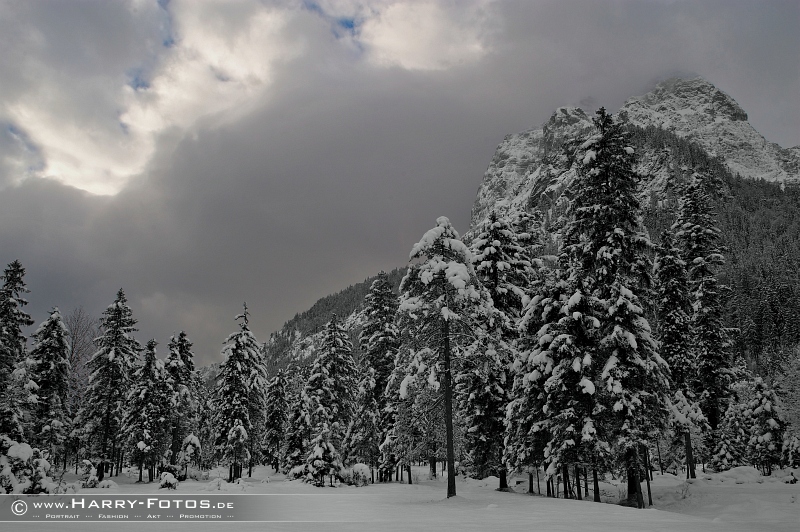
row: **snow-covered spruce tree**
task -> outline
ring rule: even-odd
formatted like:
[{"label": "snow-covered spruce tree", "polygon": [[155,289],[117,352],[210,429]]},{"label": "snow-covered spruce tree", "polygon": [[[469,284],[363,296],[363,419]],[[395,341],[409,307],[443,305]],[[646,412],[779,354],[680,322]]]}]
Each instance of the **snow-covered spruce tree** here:
[{"label": "snow-covered spruce tree", "polygon": [[[481,478],[494,474],[499,475],[499,490],[508,489],[506,468],[503,462],[504,437],[506,408],[509,402],[510,386],[510,378],[508,368],[511,350],[506,343],[489,332],[479,331],[480,337],[465,348],[462,357],[462,362],[456,378],[456,390],[461,412],[468,427],[465,436],[465,447],[475,474]],[[501,321],[501,316],[496,316],[497,321]]]},{"label": "snow-covered spruce tree", "polygon": [[665,230],[661,236],[662,240],[654,266],[657,290],[658,338],[660,342],[660,353],[670,366],[673,387],[671,424],[675,430],[679,431],[673,441],[683,446],[688,478],[695,478],[695,464],[692,446],[692,435],[706,426],[706,420],[695,399],[695,393],[697,389],[697,365],[696,354],[693,348],[692,321],[692,311],[686,264],[670,233]]},{"label": "snow-covered spruce tree", "polygon": [[103,477],[107,466],[106,461],[111,458],[112,450],[122,443],[120,437],[121,421],[124,414],[126,397],[134,367],[141,350],[140,344],[133,336],[136,323],[123,290],[119,289],[115,300],[104,312],[100,320],[101,335],[95,341],[97,349],[89,363],[90,375],[84,403],[79,412],[76,426],[87,446],[93,450],[94,455],[100,457],[100,463],[97,468],[99,482]]},{"label": "snow-covered spruce tree", "polygon": [[[8,265],[2,276],[2,287],[0,287],[0,434],[7,434],[13,441],[23,442],[25,438],[23,424],[23,409],[30,396],[30,391],[24,387],[22,376],[25,374],[26,350],[27,339],[21,330],[33,324],[33,319],[22,309],[27,303],[23,295],[29,292],[24,281],[25,270],[19,261],[15,260]],[[22,375],[13,375],[17,369],[22,370]]]},{"label": "snow-covered spruce tree", "polygon": [[[597,486],[599,472],[605,472],[610,450],[604,407],[598,401],[599,375],[597,337],[599,322],[594,315],[595,301],[578,287],[577,278],[568,278],[568,271],[556,270],[554,284],[532,299],[521,322],[520,329],[532,335],[514,365],[515,375],[512,401],[507,412],[507,461],[518,469],[522,466],[546,462],[548,478],[553,478],[574,463],[590,463]],[[560,261],[567,266],[567,255],[562,253]]]},{"label": "snow-covered spruce tree", "polygon": [[[465,441],[478,475],[498,474],[501,490],[508,488],[506,470],[502,463],[505,417],[512,381],[509,371],[517,338],[516,323],[520,317],[527,291],[533,279],[532,254],[534,248],[531,236],[526,232],[520,240],[514,221],[493,211],[482,225],[471,244],[472,260],[476,275],[488,292],[498,315],[485,313],[485,336],[469,350],[464,358],[465,367],[459,377],[459,391],[464,403],[462,409],[469,425]],[[518,215],[517,223],[527,226],[530,220],[527,215]]]},{"label": "snow-covered spruce tree", "polygon": [[669,365],[673,384],[676,389],[693,392],[696,388],[697,370],[696,354],[693,349],[692,326],[692,309],[685,261],[681,257],[681,251],[676,246],[671,234],[665,230],[661,236],[661,245],[654,266],[657,290],[658,336],[661,346],[660,353]]},{"label": "snow-covered spruce tree", "polygon": [[769,476],[773,468],[781,464],[782,446],[786,429],[786,421],[784,416],[782,402],[773,389],[767,386],[761,378],[756,377],[752,393],[752,399],[748,402],[745,417],[750,419],[748,450],[749,457],[752,463],[759,467],[764,475]]},{"label": "snow-covered spruce tree", "polygon": [[493,211],[481,226],[471,244],[472,262],[477,277],[489,293],[495,308],[512,320],[518,319],[521,314],[526,290],[533,276],[533,267],[524,247],[520,243],[513,222],[508,218]]},{"label": "snow-covered spruce tree", "polygon": [[491,307],[491,299],[474,274],[470,252],[446,217],[439,217],[435,227],[424,234],[421,240],[412,248],[408,271],[400,285],[401,297],[398,312],[406,316],[410,334],[416,337],[423,348],[411,354],[404,380],[405,386],[401,385],[401,398],[409,382],[421,376],[439,390],[443,397],[448,477],[447,498],[456,496],[453,419],[453,360],[461,356],[463,348],[477,340],[474,331],[477,324],[473,319],[477,312],[475,307]]},{"label": "snow-covered spruce tree", "polygon": [[[434,465],[438,449],[445,444],[438,442],[435,427],[441,417],[442,403],[440,395],[426,383],[419,388],[405,380],[406,371],[415,352],[422,348],[418,338],[411,333],[409,316],[398,313],[397,322],[400,333],[400,345],[395,358],[394,367],[386,388],[387,404],[384,414],[391,422],[389,430],[380,445],[381,459],[378,481],[391,480],[391,474],[400,463],[408,467],[413,460],[431,460]],[[404,383],[403,396],[399,394]]]},{"label": "snow-covered spruce tree", "polygon": [[302,392],[306,408],[310,416],[311,438],[308,454],[301,471],[297,471],[305,481],[320,486],[324,485],[325,476],[338,475],[342,468],[341,455],[342,444],[349,424],[353,417],[357,370],[352,354],[353,348],[348,333],[334,313],[326,326],[323,342],[312,367],[310,376]]},{"label": "snow-covered spruce tree", "polygon": [[303,397],[303,389],[310,375],[310,367],[289,366],[286,371],[288,384],[287,403],[287,418],[280,455],[281,459],[281,471],[287,475],[293,470],[303,464],[307,455],[307,451],[311,430],[311,417]]},{"label": "snow-covered spruce tree", "polygon": [[199,383],[197,390],[198,413],[197,420],[197,435],[200,445],[200,449],[199,466],[203,469],[207,469],[211,467],[216,453],[215,445],[217,436],[214,425],[213,396],[213,388],[205,383]]},{"label": "snow-covered spruce tree", "polygon": [[385,440],[386,433],[380,429],[381,415],[375,396],[376,380],[375,369],[363,363],[360,369],[360,377],[354,399],[354,410],[353,415],[348,425],[342,446],[342,460],[345,465],[356,462],[369,464],[372,470],[380,464],[380,446]]},{"label": "snow-covered spruce tree", "polygon": [[275,376],[268,382],[266,391],[264,421],[264,434],[262,440],[262,455],[272,466],[277,473],[281,460],[281,450],[283,445],[285,425],[287,421],[288,409],[288,385],[287,376],[285,370],[278,370]]},{"label": "snow-covered spruce tree", "polygon": [[175,399],[172,386],[162,360],[156,358],[156,340],[149,340],[146,346],[143,363],[135,370],[130,388],[127,394],[127,406],[123,424],[123,432],[132,461],[138,465],[139,473],[139,482],[142,482],[143,468],[146,464],[149,474],[149,482],[155,478],[156,469],[162,457],[169,446],[170,432],[170,420],[176,407]]},{"label": "snow-covered spruce tree", "polygon": [[266,386],[266,370],[264,366],[261,348],[255,337],[249,329],[249,314],[245,303],[243,312],[234,319],[239,322],[240,330],[230,335],[226,340],[222,352],[225,359],[221,365],[212,399],[213,405],[213,423],[216,433],[215,446],[218,458],[229,464],[229,481],[242,477],[243,463],[251,461],[253,445],[250,440],[258,436],[254,432],[258,416],[263,412],[264,400],[264,390]]},{"label": "snow-covered spruce tree", "polygon": [[164,363],[165,369],[171,381],[171,385],[174,395],[173,400],[175,407],[170,418],[170,464],[176,464],[185,438],[196,429],[197,395],[197,386],[192,348],[192,344],[185,332],[181,331],[176,338],[173,334],[168,345],[168,354]]},{"label": "snow-covered spruce tree", "polygon": [[692,325],[698,370],[697,375],[701,406],[711,426],[709,448],[715,448],[715,432],[719,426],[726,399],[730,394],[731,366],[728,335],[722,319],[723,311],[722,294],[727,288],[719,284],[715,274],[719,267],[725,263],[719,243],[720,231],[716,225],[711,207],[711,200],[706,188],[709,178],[701,173],[695,173],[685,187],[680,201],[678,218],[673,225],[672,230],[683,251],[683,257],[688,267],[689,284],[693,308]]},{"label": "snow-covered spruce tree", "polygon": [[747,405],[734,400],[730,402],[719,426],[716,446],[713,450],[713,454],[710,461],[711,468],[719,472],[750,463],[748,455],[749,432],[750,428],[748,424],[749,420]]},{"label": "snow-covered spruce tree", "polygon": [[[688,398],[682,389],[677,388],[672,396],[670,406],[670,422],[675,436],[673,445],[682,446],[687,472],[687,478],[696,478],[693,439],[699,439],[708,428],[706,419],[697,402],[693,398]],[[681,454],[674,451],[675,455]]]},{"label": "snow-covered spruce tree", "polygon": [[55,464],[57,448],[60,452],[69,433],[70,419],[66,409],[69,384],[69,355],[68,334],[58,309],[54,308],[47,319],[39,327],[33,335],[33,345],[29,357],[31,364],[28,376],[37,384],[36,393],[37,401],[32,408],[33,441],[39,448],[48,451],[47,458]]},{"label": "snow-covered spruce tree", "polygon": [[[570,220],[565,228],[560,262],[566,271],[566,323],[559,318],[559,326],[571,326],[571,320],[583,324],[574,334],[588,334],[592,340],[577,342],[594,346],[597,352],[582,350],[576,353],[571,345],[560,345],[560,330],[541,329],[540,345],[556,344],[547,351],[560,355],[553,363],[554,370],[546,387],[554,393],[566,387],[575,402],[588,402],[587,396],[598,395],[591,407],[592,418],[585,418],[580,429],[581,440],[591,444],[593,452],[600,452],[604,442],[594,442],[599,425],[628,474],[629,504],[643,505],[639,483],[640,451],[651,433],[664,427],[668,416],[668,368],[658,351],[639,296],[648,296],[652,267],[647,254],[652,246],[642,228],[641,211],[637,190],[640,177],[634,170],[635,155],[626,132],[601,108],[594,119],[596,133],[580,146],[578,175],[571,185],[572,199],[569,209]],[[550,435],[563,434],[563,440],[551,442],[551,452],[569,441],[567,435],[578,433],[573,420],[568,417],[557,426],[551,422]],[[555,406],[547,411],[550,420],[557,420],[565,411]],[[581,374],[580,381],[571,373]],[[564,381],[563,388],[554,381]]]},{"label": "snow-covered spruce tree", "polygon": [[387,384],[394,367],[394,362],[400,342],[400,335],[395,321],[398,304],[398,297],[394,292],[385,272],[381,271],[377,279],[373,282],[365,299],[365,312],[366,320],[359,336],[359,342],[363,358],[374,371],[373,397],[379,416],[377,423],[380,441],[384,441],[392,423],[391,416],[386,412],[387,402],[386,390]]},{"label": "snow-covered spruce tree", "polygon": [[601,397],[608,417],[610,435],[617,453],[628,472],[629,503],[636,492],[640,507],[642,503],[638,474],[640,464],[639,449],[643,447],[651,434],[664,428],[668,417],[669,392],[668,367],[657,351],[657,346],[644,312],[641,298],[649,295],[651,264],[647,254],[652,246],[643,229],[637,190],[640,177],[634,170],[635,156],[627,135],[601,107],[594,121],[598,133],[582,145],[583,155],[573,201],[574,220],[567,229],[566,252],[581,271],[576,277],[588,280],[598,304],[597,312],[599,339]]}]

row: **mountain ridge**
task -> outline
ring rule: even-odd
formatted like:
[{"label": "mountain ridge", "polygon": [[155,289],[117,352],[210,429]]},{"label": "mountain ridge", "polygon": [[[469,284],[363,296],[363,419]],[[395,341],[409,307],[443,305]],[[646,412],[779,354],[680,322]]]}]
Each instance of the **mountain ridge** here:
[{"label": "mountain ridge", "polygon": [[[710,156],[721,159],[733,175],[795,185],[800,183],[800,147],[784,148],[769,142],[747,122],[747,114],[735,100],[703,78],[684,79],[672,78],[661,82],[645,95],[628,98],[618,113],[618,119],[626,125],[641,128],[655,127],[697,144]],[[542,195],[549,195],[552,202],[576,176],[577,165],[564,148],[594,131],[591,119],[580,107],[559,107],[542,126],[506,136],[498,146],[481,181],[471,213],[471,228],[475,228],[499,200],[518,208],[542,204]],[[647,150],[640,153],[636,170],[647,177],[641,191],[643,199],[653,195],[663,196],[668,185],[667,180],[672,170],[666,164],[671,161],[662,153]]]}]

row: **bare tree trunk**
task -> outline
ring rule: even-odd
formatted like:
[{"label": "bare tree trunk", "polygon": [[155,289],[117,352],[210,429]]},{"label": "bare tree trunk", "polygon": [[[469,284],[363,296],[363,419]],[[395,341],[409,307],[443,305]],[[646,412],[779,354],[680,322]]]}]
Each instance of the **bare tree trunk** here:
[{"label": "bare tree trunk", "polygon": [[651,482],[650,474],[651,470],[649,458],[649,452],[646,447],[643,446],[645,451],[646,481],[647,488],[648,494],[648,505],[651,506],[653,505],[651,489],[650,480]]},{"label": "bare tree trunk", "polygon": [[447,490],[447,499],[456,496],[456,483],[454,461],[453,413],[452,402],[452,384],[450,362],[450,353],[449,320],[443,320],[444,346],[444,392],[446,436],[447,467],[448,471]]},{"label": "bare tree trunk", "polygon": [[692,479],[696,478],[695,464],[694,462],[693,451],[690,432],[686,431],[684,434],[684,439],[686,456],[687,470],[687,478]]},{"label": "bare tree trunk", "polygon": [[508,491],[507,473],[505,468],[501,468],[499,471],[499,490],[502,491]]},{"label": "bare tree trunk", "polygon": [[579,467],[577,462],[574,467],[574,480],[575,490],[576,496],[578,500],[582,500],[581,488],[580,483]]},{"label": "bare tree trunk", "polygon": [[660,473],[663,477],[664,471],[663,464],[660,451],[660,446],[658,438],[656,438],[656,444],[658,455]]},{"label": "bare tree trunk", "polygon": [[598,474],[596,467],[593,470],[593,482],[594,496],[593,498],[594,502],[601,502],[600,495],[599,483]]},{"label": "bare tree trunk", "polygon": [[437,477],[436,468],[436,459],[434,455],[429,456],[430,475],[431,479],[435,479]]},{"label": "bare tree trunk", "polygon": [[410,485],[412,484],[411,465],[409,464],[405,467],[407,467],[408,480],[408,484]]},{"label": "bare tree trunk", "polygon": [[569,480],[569,471],[568,466],[565,462],[562,467],[562,471],[564,491],[564,499],[571,499]]},{"label": "bare tree trunk", "polygon": [[584,476],[584,489],[585,491],[584,495],[587,499],[589,495],[588,482],[588,471],[586,466],[584,466],[584,472],[583,470]]}]

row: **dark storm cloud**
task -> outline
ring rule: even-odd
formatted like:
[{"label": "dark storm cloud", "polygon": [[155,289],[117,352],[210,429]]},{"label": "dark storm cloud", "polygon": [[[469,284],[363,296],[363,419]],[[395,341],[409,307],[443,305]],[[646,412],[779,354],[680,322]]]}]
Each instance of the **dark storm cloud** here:
[{"label": "dark storm cloud", "polygon": [[[203,363],[217,360],[223,338],[236,327],[232,319],[246,299],[257,336],[263,341],[286,320],[321,297],[382,270],[403,265],[411,247],[440,215],[448,215],[462,234],[468,229],[470,208],[483,172],[503,135],[539,126],[557,106],[586,104],[617,109],[627,97],[645,92],[655,81],[678,72],[698,72],[738,100],[767,139],[786,145],[800,144],[796,31],[798,4],[753,2],[519,2],[490,3],[475,11],[482,53],[441,58],[416,67],[384,41],[357,42],[362,21],[345,33],[332,31],[329,22],[345,15],[294,11],[282,32],[302,39],[302,51],[272,67],[269,87],[237,117],[223,121],[209,116],[189,126],[170,125],[157,133],[154,153],[144,171],[115,196],[94,196],[48,179],[31,178],[0,191],[0,246],[5,264],[18,257],[28,269],[31,308],[39,321],[54,304],[65,310],[81,304],[97,316],[124,286],[140,324],[140,340],[155,336],[164,347],[170,333],[186,328]],[[49,74],[36,81],[24,51],[37,43],[20,38],[13,57],[0,60],[4,78],[0,99],[11,103],[21,90],[57,90],[62,79],[89,84],[100,96],[97,108],[65,84],[59,98],[76,106],[62,112],[112,121],[125,109],[105,110],[125,102],[106,87],[131,82],[131,72],[140,72],[143,82],[157,71],[165,24],[163,13],[83,4],[55,3],[64,13],[6,13],[5,28],[12,17],[46,36],[61,30],[64,49],[34,54],[31,63]],[[399,58],[396,64],[372,61],[377,46],[388,46]],[[19,163],[0,165],[0,183],[16,179]],[[0,136],[0,155],[20,155],[15,142]],[[81,21],[73,32],[58,25],[65,16]],[[227,22],[238,20],[252,11],[238,9]]]}]

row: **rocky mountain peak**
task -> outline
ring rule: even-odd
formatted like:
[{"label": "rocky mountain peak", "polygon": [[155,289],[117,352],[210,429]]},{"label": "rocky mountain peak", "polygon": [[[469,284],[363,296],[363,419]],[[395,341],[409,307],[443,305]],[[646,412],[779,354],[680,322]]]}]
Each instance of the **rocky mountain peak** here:
[{"label": "rocky mountain peak", "polygon": [[747,114],[735,100],[709,82],[701,78],[688,79],[672,78],[660,83],[650,92],[642,96],[629,98],[620,111],[620,115],[627,115],[635,121],[647,118],[651,121],[656,117],[669,126],[674,122],[676,127],[682,122],[693,122],[693,126],[724,121],[747,121]]},{"label": "rocky mountain peak", "polygon": [[[617,115],[618,120],[646,129],[652,127],[665,130],[702,148],[709,156],[719,158],[730,171],[743,177],[788,183],[800,183],[800,148],[783,148],[767,141],[747,122],[747,114],[733,98],[702,78],[687,79],[673,78],[659,83],[650,93],[628,99]],[[593,123],[586,111],[576,107],[559,107],[540,128],[506,136],[498,147],[485,173],[472,209],[472,227],[485,218],[497,203],[524,208],[539,201],[543,194],[555,197],[576,175],[576,165],[563,151],[564,142],[581,139],[592,131]],[[637,170],[645,176],[642,195],[659,194],[664,187],[670,172],[659,150],[640,154]]]}]

